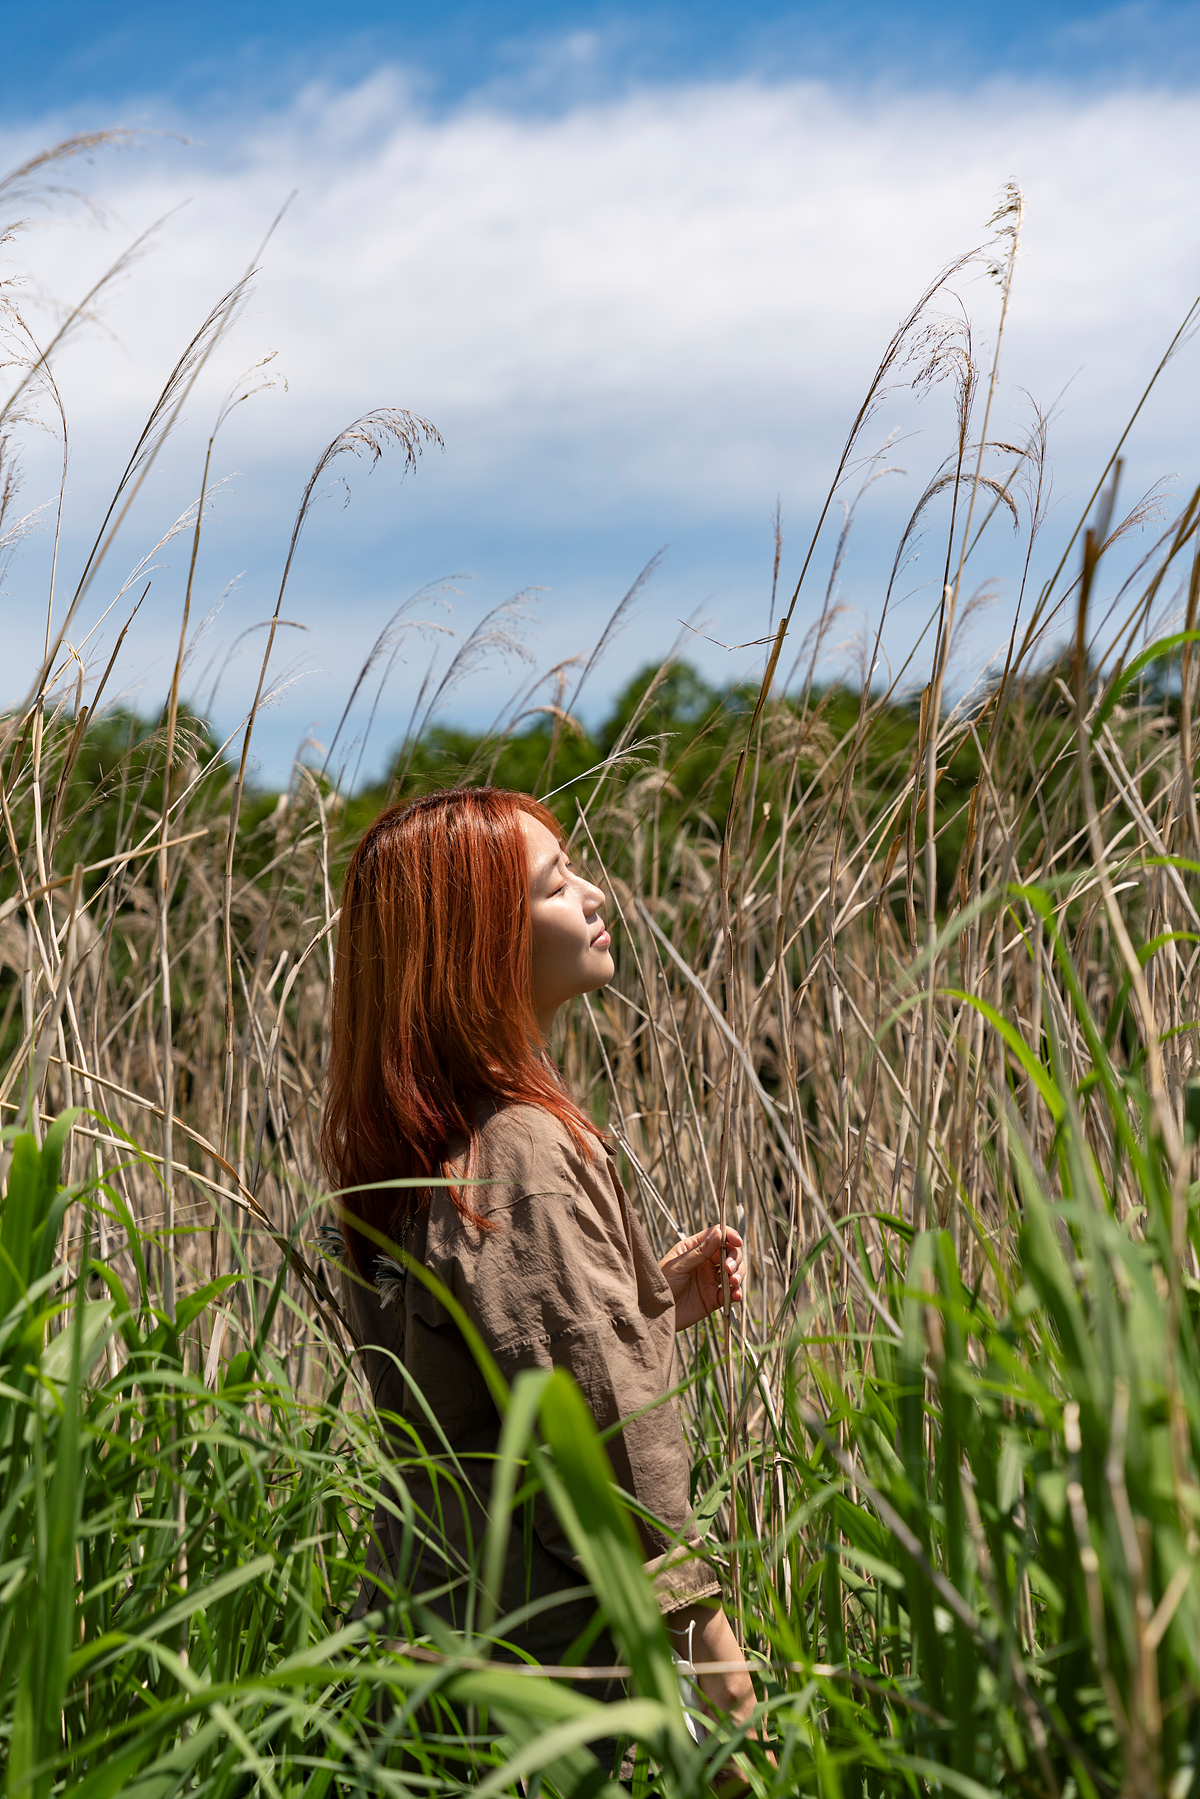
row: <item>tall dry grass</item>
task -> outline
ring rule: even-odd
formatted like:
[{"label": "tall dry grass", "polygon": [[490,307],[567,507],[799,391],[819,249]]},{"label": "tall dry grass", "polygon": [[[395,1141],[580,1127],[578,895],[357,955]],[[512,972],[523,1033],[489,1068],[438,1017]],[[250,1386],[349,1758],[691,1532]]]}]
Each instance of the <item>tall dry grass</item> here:
[{"label": "tall dry grass", "polygon": [[[933,623],[933,663],[908,730],[895,691],[867,678],[855,696],[816,680],[832,617],[832,580],[793,685],[784,689],[824,539],[824,512],[794,591],[773,627],[757,697],[682,737],[654,728],[665,663],[601,769],[554,791],[567,707],[557,713],[542,778],[582,860],[611,894],[617,977],[564,1024],[556,1049],[569,1083],[611,1126],[656,1243],[727,1217],[745,1232],[751,1272],[749,1303],[688,1345],[684,1369],[701,1504],[727,1546],[741,1629],[756,1652],[779,1655],[782,1628],[847,1535],[797,1513],[798,1451],[786,1421],[804,1416],[864,1506],[872,1490],[841,1405],[913,1344],[902,1269],[914,1243],[945,1232],[963,1292],[1001,1315],[1022,1289],[1025,1174],[1061,1199],[1064,1099],[1124,1241],[1148,1231],[1146,1174],[1125,1140],[1143,1095],[1142,1142],[1166,1159],[1174,1267],[1190,1293],[1196,1281],[1193,979],[1200,950],[1200,827],[1193,776],[1200,571],[1200,489],[1154,530],[1131,576],[1109,587],[1113,550],[1147,515],[1121,512],[1119,443],[1048,580],[1031,584],[1048,492],[1044,427],[1016,446],[989,438],[998,366],[979,367],[968,331],[937,316],[961,258],[930,286],[899,328],[845,444],[829,503],[865,452],[888,383],[903,365],[926,387],[945,376],[956,398],[949,451],[908,526],[943,530],[945,580]],[[0,726],[0,788],[8,863],[0,880],[0,998],[10,1056],[0,1083],[0,1116],[41,1132],[64,1107],[85,1106],[69,1135],[70,1179],[101,1176],[123,1204],[100,1209],[95,1254],[120,1269],[138,1232],[153,1245],[151,1282],[163,1312],[239,1262],[269,1287],[286,1257],[285,1303],[273,1314],[273,1350],[295,1393],[321,1398],[342,1328],[321,1253],[317,1140],[339,878],[353,809],[327,773],[302,765],[270,807],[246,786],[249,749],[273,651],[269,633],[254,707],[223,752],[179,702],[191,587],[183,604],[175,675],[160,721],[104,720],[105,670],[84,667],[69,644],[85,597],[111,579],[114,528],[206,357],[235,318],[241,287],[220,302],[169,377],[70,599],[48,616],[44,664]],[[985,691],[953,704],[946,670],[997,525],[1015,519],[1026,540],[1026,581],[1003,668]],[[359,421],[326,448],[301,499],[274,613],[277,619],[317,478],[343,453],[417,455],[433,428],[392,410]],[[251,1280],[235,1284],[186,1329],[190,1369],[212,1386],[261,1316]],[[1020,199],[1011,193],[993,223],[1002,341],[1019,239]],[[866,1599],[836,1582],[820,1651],[832,1669]],[[1114,1727],[1122,1767],[1159,1765],[1162,1718]],[[940,1417],[941,1340],[934,1316],[914,1364],[931,1420]],[[1170,1570],[1139,1588],[1154,1604],[1132,1626],[1143,1662]],[[1043,1791],[1054,1737],[1018,1709]],[[1032,1655],[1038,1594],[1018,1577],[1016,1630]],[[465,779],[504,769],[504,740],[482,743]],[[937,795],[949,769],[970,783],[961,811],[946,812]],[[685,808],[679,798],[689,760],[705,755],[706,781]],[[52,394],[53,358],[37,354],[21,378]],[[1179,1491],[1189,1490],[1187,1428],[1173,1425]],[[66,1261],[80,1256],[82,1207],[66,1222]],[[1163,1401],[1174,1419],[1185,1405],[1176,1368]],[[427,777],[401,757],[398,793]],[[199,505],[190,524],[192,570],[203,524]],[[107,1370],[116,1379],[124,1350],[110,1337]]]}]

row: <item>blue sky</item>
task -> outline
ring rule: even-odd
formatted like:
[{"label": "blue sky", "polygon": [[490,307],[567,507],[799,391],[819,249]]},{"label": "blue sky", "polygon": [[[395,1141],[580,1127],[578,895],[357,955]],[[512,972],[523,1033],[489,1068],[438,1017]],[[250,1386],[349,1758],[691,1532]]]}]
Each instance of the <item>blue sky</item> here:
[{"label": "blue sky", "polygon": [[[73,131],[117,123],[175,132],[63,173],[100,211],[59,198],[5,252],[20,302],[37,334],[142,230],[170,216],[55,370],[72,430],[59,582],[103,514],[106,489],[185,338],[244,267],[281,203],[298,191],[267,252],[238,332],[207,371],[72,633],[89,663],[107,658],[126,602],[99,618],[140,559],[149,558],[152,591],[122,654],[119,691],[152,707],[166,681],[186,562],[179,537],[154,554],[154,543],[191,502],[220,395],[264,355],[277,385],[238,408],[219,438],[195,604],[207,626],[188,667],[194,695],[231,731],[253,683],[254,626],[270,609],[297,496],[322,445],[372,404],[403,404],[435,420],[447,443],[403,483],[394,463],[351,474],[349,509],[332,493],[315,512],[296,565],[278,666],[286,684],[256,734],[263,780],[280,781],[305,736],[326,744],[358,669],[395,608],[417,592],[361,766],[375,770],[405,727],[430,652],[443,661],[489,608],[528,588],[517,629],[534,661],[493,656],[448,694],[443,716],[488,723],[511,686],[591,647],[609,611],[655,551],[667,554],[580,706],[593,719],[635,667],[666,652],[687,617],[708,619],[691,651],[714,681],[752,673],[759,651],[734,649],[766,628],[774,505],[783,506],[785,583],[792,579],[849,421],[891,330],[933,272],[986,236],[985,223],[1006,180],[1021,182],[1028,210],[995,418],[1009,436],[1029,426],[1031,395],[1052,419],[1055,502],[1043,541],[1055,552],[1162,348],[1200,286],[1200,5],[910,7],[370,5],[337,14],[304,1],[285,7],[5,6],[6,94],[0,141],[6,166]],[[867,445],[897,469],[864,500],[825,652],[826,672],[851,674],[880,607],[896,537],[949,438],[951,401],[944,387],[920,404],[899,384]],[[1195,480],[1196,352],[1172,366],[1128,447],[1129,500],[1166,478],[1166,496]],[[53,540],[43,512],[0,593],[11,667],[36,657]],[[993,530],[980,560],[981,605],[955,677],[966,688],[1006,637],[1017,592],[1016,549]],[[914,649],[930,605],[935,527],[884,636],[893,668]],[[973,265],[944,300],[973,318],[976,352],[990,365],[996,287]],[[54,499],[54,438],[33,430],[25,443],[27,505]],[[801,633],[817,616],[833,544],[820,552],[798,617]]]},{"label": "blue sky", "polygon": [[[5,6],[4,35],[10,78],[5,102],[33,116],[76,101],[138,105],[150,97],[197,109],[276,105],[299,83],[318,75],[350,85],[382,62],[401,62],[420,70],[430,104],[451,105],[483,87],[503,87],[527,105],[570,102],[588,87],[727,78],[740,72],[775,79],[798,75],[859,82],[972,83],[1001,76],[1108,84],[1193,82],[1200,66],[1200,5],[1159,0],[1096,7],[1057,0],[1015,0],[1001,8],[928,0],[921,4],[788,6],[752,0],[611,6],[521,3],[363,4],[334,8],[308,0],[272,5],[212,0],[200,10],[77,0],[76,5]],[[600,39],[601,55],[563,94],[561,65],[552,91],[540,91],[535,71],[547,47],[577,32]]]}]

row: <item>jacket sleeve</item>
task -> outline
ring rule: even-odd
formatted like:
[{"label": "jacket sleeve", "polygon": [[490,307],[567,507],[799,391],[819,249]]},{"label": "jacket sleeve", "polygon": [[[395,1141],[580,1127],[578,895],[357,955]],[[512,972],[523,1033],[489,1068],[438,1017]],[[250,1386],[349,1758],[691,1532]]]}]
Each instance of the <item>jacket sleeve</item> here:
[{"label": "jacket sleeve", "polygon": [[[566,1368],[574,1377],[602,1434],[622,1424],[605,1442],[618,1483],[635,1503],[634,1517],[662,1609],[667,1612],[721,1592],[714,1568],[697,1555],[698,1536],[690,1520],[689,1465],[676,1398],[666,1396],[673,1379],[674,1306],[664,1279],[649,1290],[645,1270],[641,1280],[618,1214],[589,1183],[573,1191],[521,1192],[492,1210],[493,1230],[472,1233],[471,1253],[456,1258],[456,1292],[508,1383],[527,1368]],[[561,1529],[544,1499],[535,1512],[534,1525],[546,1548],[577,1566]]]}]

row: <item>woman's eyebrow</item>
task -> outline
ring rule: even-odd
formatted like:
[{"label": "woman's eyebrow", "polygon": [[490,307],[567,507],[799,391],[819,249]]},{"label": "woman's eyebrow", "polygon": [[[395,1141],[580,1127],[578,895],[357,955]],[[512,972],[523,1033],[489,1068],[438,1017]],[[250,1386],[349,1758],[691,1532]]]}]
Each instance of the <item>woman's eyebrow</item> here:
[{"label": "woman's eyebrow", "polygon": [[537,870],[536,878],[538,882],[544,882],[556,868],[563,853],[560,848],[551,856],[546,858]]}]

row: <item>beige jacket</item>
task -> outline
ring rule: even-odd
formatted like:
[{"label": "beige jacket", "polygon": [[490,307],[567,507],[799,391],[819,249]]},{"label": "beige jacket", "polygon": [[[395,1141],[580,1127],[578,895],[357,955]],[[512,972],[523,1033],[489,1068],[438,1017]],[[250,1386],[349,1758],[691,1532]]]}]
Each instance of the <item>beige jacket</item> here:
[{"label": "beige jacket", "polygon": [[[618,1483],[655,1521],[634,1516],[664,1612],[720,1594],[716,1571],[697,1554],[697,1534],[690,1522],[689,1463],[675,1397],[665,1398],[675,1381],[674,1304],[670,1288],[602,1145],[581,1153],[563,1127],[542,1108],[515,1105],[483,1114],[471,1157],[472,1204],[495,1227],[484,1231],[461,1218],[444,1189],[434,1189],[429,1208],[411,1221],[403,1247],[443,1282],[464,1310],[510,1384],[522,1369],[564,1367],[575,1377],[600,1429],[629,1420],[606,1444]],[[377,1287],[346,1277],[346,1308],[360,1344],[376,1405],[385,1414],[399,1476],[376,1510],[368,1568],[378,1588],[429,1595],[430,1609],[463,1628],[468,1567],[479,1557],[501,1420],[458,1327],[416,1275],[376,1261]],[[502,1615],[533,1609],[507,1633],[508,1640],[546,1664],[560,1661],[594,1611],[575,1557],[546,1499],[539,1496],[523,1529],[520,1512],[514,1517],[501,1604]],[[385,1596],[367,1589],[358,1609],[367,1610]],[[417,1449],[436,1463],[432,1475],[413,1455]],[[465,1173],[466,1156],[447,1166],[448,1174]],[[423,1534],[421,1518],[439,1521]]]}]

